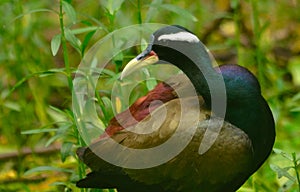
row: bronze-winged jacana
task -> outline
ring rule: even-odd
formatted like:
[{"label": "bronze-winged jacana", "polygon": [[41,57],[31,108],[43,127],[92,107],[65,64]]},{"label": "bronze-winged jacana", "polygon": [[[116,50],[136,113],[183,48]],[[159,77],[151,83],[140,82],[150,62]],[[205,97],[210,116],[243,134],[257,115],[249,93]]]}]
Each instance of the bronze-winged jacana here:
[{"label": "bronze-winged jacana", "polygon": [[[88,147],[79,148],[77,152],[80,159],[91,168],[92,172],[85,178],[77,182],[77,187],[96,188],[115,188],[121,192],[174,192],[178,191],[187,192],[227,192],[236,191],[265,161],[271,153],[275,137],[275,127],[273,118],[270,108],[261,94],[261,89],[259,83],[253,74],[245,68],[237,65],[221,65],[218,70],[212,67],[211,60],[205,48],[197,37],[191,32],[180,26],[166,26],[153,33],[148,48],[130,62],[123,71],[122,77],[145,65],[154,63],[159,60],[163,60],[170,64],[174,65],[183,71],[185,75],[179,75],[159,84],[145,96],[137,100],[129,109],[113,118],[106,130],[99,140]],[[120,144],[130,148],[141,149],[154,147],[163,144],[173,135],[182,118],[180,102],[184,101],[189,110],[182,116],[187,123],[195,114],[199,116],[195,132],[187,146],[177,155],[170,160],[158,166],[142,169],[124,168],[110,164],[96,155],[97,152],[106,152],[111,153],[125,162],[130,159],[131,153],[119,155],[114,153],[113,146],[107,143],[108,137]],[[213,101],[210,90],[214,89],[217,94],[220,81],[224,82],[226,91],[225,95],[226,109],[222,127],[211,147],[203,154],[198,151],[201,142],[207,129],[215,129],[223,113],[216,108],[211,108]],[[164,121],[159,128],[148,134],[138,134],[126,129],[130,127],[134,129],[146,129],[153,126],[153,122],[148,121],[154,114],[160,114],[163,110],[167,111]],[[175,90],[182,90],[191,85],[185,82],[190,80],[197,93],[197,97],[201,110],[194,104],[195,100],[191,100],[192,96],[187,93],[185,98],[179,98]],[[188,134],[191,127],[187,125],[184,130],[179,131],[179,135],[183,138]],[[132,121],[128,117],[129,111],[136,121]],[[162,101],[153,104],[157,99]]]}]

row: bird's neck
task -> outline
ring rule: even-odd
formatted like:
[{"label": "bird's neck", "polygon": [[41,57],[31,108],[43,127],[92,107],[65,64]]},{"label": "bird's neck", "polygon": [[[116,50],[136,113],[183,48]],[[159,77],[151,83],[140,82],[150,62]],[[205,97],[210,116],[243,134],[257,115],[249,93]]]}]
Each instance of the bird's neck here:
[{"label": "bird's neck", "polygon": [[[219,95],[225,97],[225,87],[223,79],[221,74],[216,72],[212,66],[212,62],[210,57],[205,46],[201,43],[191,45],[189,44],[185,46],[184,45],[177,47],[173,49],[168,49],[164,50],[165,54],[160,56],[162,59],[175,65],[185,73],[188,77],[194,86],[198,94],[202,96],[205,100],[207,104],[211,104],[212,95],[216,96]],[[223,94],[217,93],[221,91],[219,90],[223,90]],[[188,45],[189,49],[186,48]],[[172,57],[168,56],[172,55]],[[172,45],[169,46],[172,47]]]}]

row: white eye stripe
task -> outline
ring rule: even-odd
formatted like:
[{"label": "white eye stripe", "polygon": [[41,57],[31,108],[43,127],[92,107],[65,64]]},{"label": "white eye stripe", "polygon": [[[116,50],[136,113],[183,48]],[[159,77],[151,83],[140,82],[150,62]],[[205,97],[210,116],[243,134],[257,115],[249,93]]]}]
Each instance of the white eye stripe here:
[{"label": "white eye stripe", "polygon": [[177,41],[186,41],[192,43],[198,43],[200,40],[195,35],[188,32],[177,32],[179,33],[165,34],[158,37],[158,41],[164,40]]}]

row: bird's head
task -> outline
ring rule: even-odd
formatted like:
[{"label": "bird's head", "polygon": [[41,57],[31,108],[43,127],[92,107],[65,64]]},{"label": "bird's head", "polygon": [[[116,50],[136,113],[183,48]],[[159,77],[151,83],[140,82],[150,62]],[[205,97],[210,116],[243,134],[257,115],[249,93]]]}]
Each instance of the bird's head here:
[{"label": "bird's head", "polygon": [[[175,25],[171,25],[159,29],[152,34],[148,45],[146,49],[136,57],[129,62],[123,70],[121,75],[121,79],[136,70],[149,65],[156,63],[160,60],[175,64],[179,63],[178,60],[184,59],[185,55],[191,56],[190,50],[191,51],[193,46],[198,46],[203,43],[201,43],[197,36],[190,31],[181,26]],[[207,51],[205,47],[203,46],[204,50]],[[186,52],[189,51],[189,53]]]}]

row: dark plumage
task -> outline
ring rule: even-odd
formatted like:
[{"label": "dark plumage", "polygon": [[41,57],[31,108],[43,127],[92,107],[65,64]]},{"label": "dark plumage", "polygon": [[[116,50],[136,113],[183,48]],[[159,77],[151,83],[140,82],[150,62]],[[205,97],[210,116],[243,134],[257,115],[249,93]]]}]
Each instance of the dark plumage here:
[{"label": "dark plumage", "polygon": [[[235,191],[262,165],[271,152],[275,137],[275,130],[273,117],[266,100],[262,97],[259,83],[253,74],[243,67],[236,65],[224,65],[216,69],[212,67],[210,58],[205,48],[196,36],[181,26],[169,26],[160,29],[155,32],[147,49],[133,60],[123,71],[123,76],[138,68],[138,63],[154,57],[175,65],[183,71],[186,75],[179,75],[159,84],[147,95],[139,99],[126,111],[119,114],[111,120],[105,134],[96,142],[87,148],[79,148],[77,153],[81,160],[93,170],[87,177],[77,183],[77,187],[110,188],[117,188],[120,192],[138,191],[142,192],[159,191],[223,191]],[[176,142],[170,143],[175,146],[191,134],[191,140],[183,150],[166,163],[153,167],[142,169],[132,169],[119,167],[108,163],[100,158],[95,154],[100,153],[112,154],[123,164],[129,163],[135,155],[125,150],[114,154],[115,145],[109,142],[109,136],[117,143],[130,148],[141,149],[146,149],[158,146],[165,143],[175,132],[179,134]],[[198,153],[199,147],[208,128],[212,132],[218,127],[224,112],[225,112],[225,121],[215,141],[206,153]],[[135,131],[149,129],[155,125],[156,121],[151,121],[151,117],[160,117],[163,111],[167,111],[164,121],[157,129],[148,134],[136,134]],[[145,163],[154,157],[145,155],[139,158]],[[184,130],[175,130],[182,120],[184,125]],[[194,96],[191,92],[192,88],[189,79],[195,88],[198,96]],[[223,101],[227,102],[226,110],[222,112]],[[128,110],[138,122],[128,117]],[[178,100],[178,92],[183,94],[184,98]],[[182,101],[188,110],[184,111],[181,107]],[[159,99],[163,101],[149,105]],[[198,103],[201,109],[201,113],[199,113]],[[196,126],[195,133],[191,129]],[[195,116],[200,118],[195,120]]]}]

